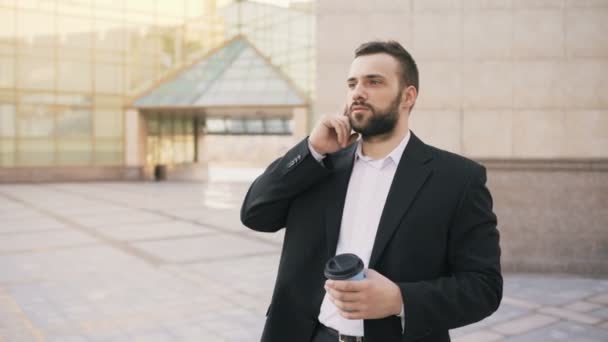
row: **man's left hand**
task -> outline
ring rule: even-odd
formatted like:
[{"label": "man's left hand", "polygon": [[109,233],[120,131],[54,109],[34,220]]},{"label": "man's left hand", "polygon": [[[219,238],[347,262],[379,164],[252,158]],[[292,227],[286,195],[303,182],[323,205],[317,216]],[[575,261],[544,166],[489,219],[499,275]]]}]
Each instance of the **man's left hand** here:
[{"label": "man's left hand", "polygon": [[400,289],[394,282],[372,269],[366,269],[366,279],[355,281],[326,280],[325,287],[330,299],[339,310],[340,314],[345,318],[350,319],[377,319],[400,314],[403,306],[403,301]]}]

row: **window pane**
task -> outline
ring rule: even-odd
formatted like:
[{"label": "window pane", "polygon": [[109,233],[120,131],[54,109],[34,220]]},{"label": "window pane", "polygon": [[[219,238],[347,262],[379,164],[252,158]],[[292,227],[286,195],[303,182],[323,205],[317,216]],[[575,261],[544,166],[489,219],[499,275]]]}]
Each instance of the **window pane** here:
[{"label": "window pane", "polygon": [[53,141],[50,139],[39,139],[35,140],[23,139],[19,141],[18,148],[18,165],[23,166],[44,166],[53,164],[54,154],[54,150]]},{"label": "window pane", "polygon": [[206,122],[207,132],[208,133],[224,133],[226,129],[226,127],[225,122],[223,118],[207,118]]},{"label": "window pane", "polygon": [[161,117],[160,120],[160,134],[165,137],[170,136],[173,134],[172,121],[170,117],[169,118],[165,117]]},{"label": "window pane", "polygon": [[13,140],[5,139],[0,139],[0,166],[14,166],[15,149],[15,145]]},{"label": "window pane", "polygon": [[103,109],[97,109],[95,113],[95,136],[105,138],[119,138],[123,136],[123,113],[120,108],[110,109],[101,108]]},{"label": "window pane", "polygon": [[[17,11],[17,36],[20,38],[25,40],[26,45],[35,47],[44,46],[54,46],[56,41],[55,28],[55,16],[52,12],[22,11]],[[24,1],[21,0],[16,3],[21,3]],[[46,2],[48,1],[40,1],[41,3]]]},{"label": "window pane", "polygon": [[17,82],[20,88],[45,90],[54,89],[55,73],[55,69],[53,59],[47,59],[27,57],[23,57],[19,60]]},{"label": "window pane", "polygon": [[245,133],[245,127],[244,120],[242,119],[228,118],[230,119],[226,119],[226,127],[228,132],[231,133]]},{"label": "window pane", "polygon": [[59,61],[58,82],[57,86],[59,90],[79,92],[92,92],[92,68],[90,63],[75,61]]},{"label": "window pane", "polygon": [[21,111],[18,116],[18,122],[19,136],[26,137],[53,137],[54,125],[53,121],[54,117],[54,112],[52,107],[48,105],[21,105]]},{"label": "window pane", "polygon": [[271,119],[266,119],[265,123],[266,125],[266,131],[267,133],[276,134],[285,134],[286,132],[285,124],[284,123],[284,119],[280,118],[269,118]]},{"label": "window pane", "polygon": [[93,35],[92,33],[93,29],[92,20],[89,18],[82,18],[67,16],[60,16],[60,25],[58,25],[59,42],[61,48],[76,48],[91,49],[93,45],[92,42]]},{"label": "window pane", "polygon": [[180,117],[175,117],[173,118],[174,122],[174,130],[173,134],[177,136],[183,135],[185,130],[184,129],[184,118]]},{"label": "window pane", "polygon": [[57,94],[55,97],[55,103],[59,105],[66,105],[87,106],[91,106],[92,102],[92,94]]},{"label": "window pane", "polygon": [[124,87],[124,71],[122,65],[114,64],[95,64],[95,88],[96,92],[109,93],[123,93]]},{"label": "window pane", "polygon": [[94,100],[95,102],[95,106],[98,107],[122,107],[123,105],[123,101],[122,97],[118,96],[106,96],[98,94],[94,94],[96,95]]},{"label": "window pane", "polygon": [[249,133],[256,134],[260,134],[264,132],[264,127],[263,120],[261,119],[248,119],[244,122],[246,123],[247,132]]},{"label": "window pane", "polygon": [[0,103],[0,138],[5,137],[15,137],[15,105],[11,104],[4,104]]},{"label": "window pane", "polygon": [[151,115],[146,117],[146,119],[148,127],[147,126],[148,131],[148,135],[159,135],[160,133],[160,121],[157,115]]},{"label": "window pane", "polygon": [[11,56],[0,56],[0,87],[13,88],[15,85],[15,59]]},{"label": "window pane", "polygon": [[72,140],[58,140],[58,159],[57,161],[59,165],[86,165],[91,164],[92,158],[92,148],[90,139],[76,139]]},{"label": "window pane", "polygon": [[123,26],[121,22],[111,21],[105,21],[99,20],[95,22],[96,41],[95,48],[98,50],[103,50],[118,51],[123,52],[126,48],[126,36],[125,31],[119,28]]},{"label": "window pane", "polygon": [[96,164],[101,165],[121,165],[123,162],[123,151],[122,140],[107,140],[97,139],[95,143],[95,158]]},{"label": "window pane", "polygon": [[90,109],[76,108],[66,108],[58,113],[57,118],[57,136],[62,137],[89,137],[92,132],[92,121]]},{"label": "window pane", "polygon": [[15,11],[12,9],[0,8],[0,41],[14,37],[15,33]]}]

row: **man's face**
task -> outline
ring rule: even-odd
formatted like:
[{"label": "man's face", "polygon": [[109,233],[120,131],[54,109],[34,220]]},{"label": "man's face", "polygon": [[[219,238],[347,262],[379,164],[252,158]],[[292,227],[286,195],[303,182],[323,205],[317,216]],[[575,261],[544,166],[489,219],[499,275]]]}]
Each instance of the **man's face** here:
[{"label": "man's face", "polygon": [[382,53],[357,57],[351,64],[348,80],[347,105],[344,112],[349,118],[352,129],[356,132],[361,134],[363,138],[385,134],[393,131],[400,117],[400,110],[402,97],[399,82],[399,64],[392,56]]}]

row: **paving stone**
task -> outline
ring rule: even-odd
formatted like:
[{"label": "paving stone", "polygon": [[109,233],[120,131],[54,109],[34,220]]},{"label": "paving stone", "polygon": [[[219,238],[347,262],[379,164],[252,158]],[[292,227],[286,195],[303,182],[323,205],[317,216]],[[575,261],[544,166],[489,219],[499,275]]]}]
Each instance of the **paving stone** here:
[{"label": "paving stone", "polygon": [[[284,231],[273,234],[255,233],[240,224],[239,208],[248,184],[171,182],[125,183],[123,182],[53,184],[52,185],[0,185],[0,222],[10,222],[16,233],[0,225],[0,249],[10,245],[8,236],[22,236],[20,241],[28,246],[72,242],[70,234],[60,235],[61,232],[81,232],[70,224],[82,225],[113,240],[122,240],[124,243],[101,239],[92,245],[56,246],[51,250],[22,251],[18,254],[0,254],[0,341],[205,341],[253,342],[259,340],[265,321],[264,314],[272,295]],[[608,341],[605,296],[608,293],[608,279],[588,279],[574,276],[505,274],[505,295],[498,311],[480,322],[450,332],[455,341]],[[570,321],[581,317],[578,313],[601,321],[593,325]],[[549,310],[550,315],[538,311],[542,306],[560,307]],[[555,309],[570,313],[559,321]]]},{"label": "paving stone", "polygon": [[590,298],[588,298],[588,301],[605,305],[608,305],[608,293],[604,293],[604,294],[597,295]]},{"label": "paving stone", "polygon": [[6,253],[18,251],[36,250],[41,249],[58,247],[63,246],[74,246],[86,244],[94,244],[99,242],[98,240],[78,231],[63,231],[48,231],[25,234],[11,235],[0,235],[0,253]]},{"label": "paving stone", "polygon": [[[586,298],[594,293],[608,291],[608,280],[604,279],[599,280],[576,277],[564,277],[549,275],[544,276],[534,275],[516,275],[504,283],[504,295],[508,297],[543,305],[560,306]],[[602,296],[600,300],[606,300]],[[589,298],[585,300],[591,301]]]},{"label": "paving stone", "polygon": [[501,335],[493,332],[485,331],[479,331],[460,336],[452,339],[452,341],[457,342],[484,342],[497,341],[505,338]]},{"label": "paving stone", "polygon": [[564,306],[564,309],[580,312],[587,312],[603,307],[599,304],[591,303],[584,301],[577,301],[577,302]]},{"label": "paving stone", "polygon": [[246,255],[252,256],[257,254],[277,252],[280,248],[264,243],[232,235],[212,235],[196,238],[180,239],[176,239],[169,241],[158,241],[134,243],[134,246],[168,261],[175,262],[194,261],[203,259],[214,260],[221,260],[222,258],[235,257]]},{"label": "paving stone", "polygon": [[587,313],[595,317],[597,317],[603,320],[608,320],[608,308],[605,307],[600,309]]},{"label": "paving stone", "polygon": [[176,237],[215,233],[216,231],[201,225],[181,221],[171,220],[166,221],[138,224],[116,225],[99,227],[95,229],[104,235],[118,240],[133,241],[151,239],[176,238]]},{"label": "paving stone", "polygon": [[536,303],[524,300],[514,299],[516,298],[507,297],[503,296],[503,298],[501,302],[501,306],[503,304],[508,304],[513,306],[522,308],[527,309],[536,309],[541,307],[541,305]]},{"label": "paving stone", "polygon": [[578,322],[586,324],[595,324],[601,321],[601,319],[592,316],[577,312],[569,310],[559,308],[555,307],[544,307],[539,310],[540,313],[548,314],[569,320]]},{"label": "paving stone", "polygon": [[571,322],[562,321],[521,335],[509,338],[508,341],[519,342],[540,342],[565,341],[588,342],[604,342],[608,340],[608,331],[597,327]]},{"label": "paving stone", "polygon": [[526,316],[517,318],[511,321],[499,324],[492,327],[492,329],[499,333],[506,335],[516,335],[521,334],[556,322],[560,319],[547,315],[533,314]]},{"label": "paving stone", "polygon": [[528,315],[531,313],[530,309],[518,307],[513,306],[509,304],[501,303],[500,307],[495,313],[479,322],[466,326],[456,329],[449,331],[454,336],[458,336],[465,335],[482,330],[492,325],[495,325],[499,323],[512,320],[516,318]]}]

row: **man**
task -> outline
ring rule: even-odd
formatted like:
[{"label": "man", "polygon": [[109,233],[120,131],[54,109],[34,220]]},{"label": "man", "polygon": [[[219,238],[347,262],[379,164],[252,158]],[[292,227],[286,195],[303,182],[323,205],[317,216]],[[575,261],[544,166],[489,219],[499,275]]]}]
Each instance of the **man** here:
[{"label": "man", "polygon": [[[245,225],[257,231],[272,232],[286,228],[278,275],[262,338],[262,342],[319,342],[352,341],[381,342],[404,341],[450,341],[448,330],[481,320],[496,310],[502,297],[499,238],[490,194],[487,189],[485,169],[479,164],[454,154],[426,145],[409,130],[409,115],[418,95],[418,71],[413,58],[399,43],[375,41],[361,45],[356,51],[347,81],[346,108],[344,114],[324,117],[316,124],[310,136],[273,163],[251,186],[242,206],[241,219]],[[366,267],[366,279],[357,281],[331,281],[323,278],[324,265],[333,255],[352,252],[362,259]]]}]

